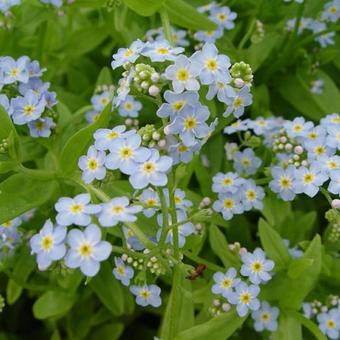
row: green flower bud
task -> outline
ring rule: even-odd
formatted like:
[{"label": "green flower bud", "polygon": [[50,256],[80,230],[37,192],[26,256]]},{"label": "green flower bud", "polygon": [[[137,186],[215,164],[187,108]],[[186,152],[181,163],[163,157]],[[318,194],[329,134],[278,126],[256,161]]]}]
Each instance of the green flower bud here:
[{"label": "green flower bud", "polygon": [[231,74],[234,79],[241,79],[243,80],[245,84],[249,85],[252,83],[253,77],[252,70],[249,64],[247,64],[242,61],[243,62],[235,63],[231,68]]}]

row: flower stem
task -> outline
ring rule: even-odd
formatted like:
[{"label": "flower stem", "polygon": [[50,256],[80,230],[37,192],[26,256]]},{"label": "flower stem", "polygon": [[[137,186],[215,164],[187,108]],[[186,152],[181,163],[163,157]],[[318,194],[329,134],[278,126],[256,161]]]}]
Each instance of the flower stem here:
[{"label": "flower stem", "polygon": [[177,222],[177,216],[175,200],[174,191],[175,193],[174,182],[174,172],[172,171],[170,175],[168,187],[169,193],[170,210],[171,218],[171,222],[173,226],[172,230],[173,238],[174,256],[176,260],[180,260],[179,247],[179,230]]},{"label": "flower stem", "polygon": [[162,229],[159,244],[162,247],[164,245],[168,231],[169,227],[168,214],[168,207],[163,190],[162,189],[158,189],[157,191],[160,199],[162,214]]},{"label": "flower stem", "polygon": [[164,32],[165,37],[169,42],[172,46],[173,42],[171,32],[171,28],[168,14],[165,8],[161,8],[159,12],[160,14],[162,24]]}]

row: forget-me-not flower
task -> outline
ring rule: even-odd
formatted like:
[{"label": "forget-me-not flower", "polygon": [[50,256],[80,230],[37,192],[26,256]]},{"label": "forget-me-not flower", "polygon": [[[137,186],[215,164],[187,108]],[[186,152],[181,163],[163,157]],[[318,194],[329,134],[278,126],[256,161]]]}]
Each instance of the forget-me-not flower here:
[{"label": "forget-me-not flower", "polygon": [[83,171],[82,174],[82,178],[85,183],[91,183],[94,179],[101,180],[105,178],[106,173],[106,169],[104,165],[106,156],[104,151],[99,151],[92,145],[88,150],[87,155],[79,158],[78,164],[79,168]]},{"label": "forget-me-not flower", "polygon": [[114,258],[115,263],[115,267],[113,270],[113,274],[117,280],[118,280],[125,286],[129,286],[130,282],[134,275],[134,271],[132,267],[126,265],[122,259],[117,257]]},{"label": "forget-me-not flower", "polygon": [[161,299],[160,297],[161,289],[156,285],[153,284],[151,285],[138,286],[134,285],[130,287],[130,291],[136,296],[136,303],[141,306],[146,306],[150,305],[157,308],[161,305]]},{"label": "forget-me-not flower", "polygon": [[225,273],[220,272],[216,272],[213,276],[213,279],[215,283],[212,287],[212,292],[215,294],[219,294],[226,298],[227,299],[229,295],[233,292],[233,288],[239,284],[240,283],[240,279],[236,278],[237,274],[236,269],[234,268],[229,268],[227,272]]},{"label": "forget-me-not flower", "polygon": [[259,308],[257,311],[252,311],[252,318],[254,321],[254,327],[257,332],[262,332],[263,330],[267,330],[272,332],[276,331],[278,327],[278,323],[277,321],[279,314],[279,309],[276,307],[271,307],[268,302],[264,301],[265,302],[261,302],[260,310]]}]

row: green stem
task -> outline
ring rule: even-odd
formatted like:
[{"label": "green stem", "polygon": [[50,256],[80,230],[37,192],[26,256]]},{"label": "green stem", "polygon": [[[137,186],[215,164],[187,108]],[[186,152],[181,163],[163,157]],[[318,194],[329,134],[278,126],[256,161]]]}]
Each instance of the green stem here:
[{"label": "green stem", "polygon": [[107,202],[111,200],[111,197],[109,196],[104,192],[98,188],[97,188],[92,185],[88,184],[84,185],[90,190],[87,190],[95,194],[99,200],[100,199],[103,202]]},{"label": "green stem", "polygon": [[249,27],[246,33],[240,42],[238,46],[238,49],[242,49],[246,43],[249,39],[254,30],[254,27],[256,23],[256,18],[255,18],[250,22]]},{"label": "green stem", "polygon": [[171,28],[168,14],[165,8],[164,7],[159,10],[160,15],[165,37],[166,38],[172,46],[173,42],[173,41],[171,33]]},{"label": "green stem", "polygon": [[179,260],[180,259],[179,248],[179,229],[177,223],[177,216],[175,198],[174,194],[175,190],[174,185],[174,172],[172,171],[170,175],[168,186],[169,194],[170,211],[171,217],[171,223],[173,227],[172,230],[173,239],[174,255],[175,259]]},{"label": "green stem", "polygon": [[126,249],[122,247],[112,245],[112,252],[122,254],[126,254],[132,257],[144,258],[147,257],[143,254]]},{"label": "green stem", "polygon": [[325,197],[330,205],[332,206],[332,199],[327,190],[322,187],[321,186],[320,191]]},{"label": "green stem", "polygon": [[163,224],[160,238],[159,243],[159,245],[162,247],[164,245],[168,231],[169,227],[168,214],[168,207],[163,190],[160,188],[159,187],[157,191],[160,199],[162,214],[162,224]]}]

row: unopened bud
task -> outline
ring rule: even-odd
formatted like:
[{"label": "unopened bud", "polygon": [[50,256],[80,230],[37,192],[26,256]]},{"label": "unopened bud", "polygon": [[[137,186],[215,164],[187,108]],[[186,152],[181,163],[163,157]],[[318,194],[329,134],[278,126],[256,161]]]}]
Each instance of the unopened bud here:
[{"label": "unopened bud", "polygon": [[336,199],[332,200],[332,208],[336,209],[340,209],[340,199]]},{"label": "unopened bud", "polygon": [[154,72],[151,76],[151,80],[154,82],[158,82],[160,78],[159,74],[155,72],[155,74]]},{"label": "unopened bud", "polygon": [[304,150],[302,146],[296,146],[294,149],[294,153],[298,155],[301,155],[302,154]]},{"label": "unopened bud", "polygon": [[243,87],[245,83],[244,82],[241,78],[236,78],[234,81],[234,83],[237,88],[241,88]]},{"label": "unopened bud", "polygon": [[156,96],[158,95],[160,91],[159,87],[155,86],[156,85],[151,85],[148,91],[151,96]]}]

